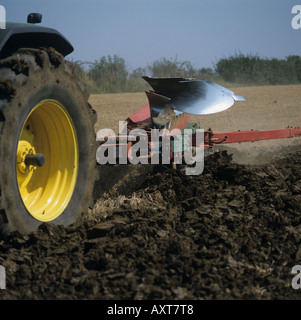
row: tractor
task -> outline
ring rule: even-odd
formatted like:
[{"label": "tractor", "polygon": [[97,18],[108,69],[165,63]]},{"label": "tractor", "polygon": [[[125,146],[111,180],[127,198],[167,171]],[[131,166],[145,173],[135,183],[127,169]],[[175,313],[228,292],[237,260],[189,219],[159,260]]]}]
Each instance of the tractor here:
[{"label": "tractor", "polygon": [[89,206],[95,179],[95,149],[96,145],[94,129],[96,114],[88,102],[89,93],[87,87],[76,78],[76,73],[72,64],[63,58],[74,50],[68,40],[56,30],[36,25],[41,22],[41,14],[28,14],[27,23],[6,23],[6,29],[0,31],[0,162],[2,166],[0,174],[0,235],[5,238],[12,230],[25,234],[37,229],[42,222],[51,222],[67,226],[77,220]]}]

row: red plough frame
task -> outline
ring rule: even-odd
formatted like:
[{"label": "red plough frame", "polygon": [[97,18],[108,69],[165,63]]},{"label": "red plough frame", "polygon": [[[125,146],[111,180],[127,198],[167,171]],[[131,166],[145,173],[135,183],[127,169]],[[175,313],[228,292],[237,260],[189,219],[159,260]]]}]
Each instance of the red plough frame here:
[{"label": "red plough frame", "polygon": [[[215,145],[228,144],[232,143],[253,142],[264,140],[287,138],[300,137],[301,135],[301,128],[287,128],[285,129],[262,130],[258,130],[223,132],[214,132],[210,129],[204,132],[204,143],[203,147],[211,148]],[[127,120],[128,123],[127,128],[127,133],[129,137],[132,129],[143,129],[148,138],[149,144],[148,158],[151,158],[154,150],[151,141],[151,133],[152,125],[149,105],[147,105],[132,115]],[[173,128],[184,129],[190,119],[190,114],[182,114],[184,115],[175,121]],[[127,146],[128,158],[131,159],[131,148],[134,142],[126,141]],[[191,146],[196,147],[196,135],[192,133]],[[120,147],[126,143],[122,142],[121,144],[117,136],[116,143],[116,147]],[[171,152],[171,159],[173,158],[173,154]]]}]

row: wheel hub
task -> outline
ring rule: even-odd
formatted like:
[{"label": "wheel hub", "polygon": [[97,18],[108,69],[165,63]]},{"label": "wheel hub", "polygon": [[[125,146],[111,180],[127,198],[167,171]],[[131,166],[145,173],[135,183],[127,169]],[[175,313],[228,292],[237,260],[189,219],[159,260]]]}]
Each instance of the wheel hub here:
[{"label": "wheel hub", "polygon": [[20,173],[24,175],[28,174],[36,170],[36,166],[26,164],[26,158],[29,156],[34,156],[36,153],[35,148],[31,146],[31,144],[27,141],[22,140],[18,142],[17,157],[17,166]]}]

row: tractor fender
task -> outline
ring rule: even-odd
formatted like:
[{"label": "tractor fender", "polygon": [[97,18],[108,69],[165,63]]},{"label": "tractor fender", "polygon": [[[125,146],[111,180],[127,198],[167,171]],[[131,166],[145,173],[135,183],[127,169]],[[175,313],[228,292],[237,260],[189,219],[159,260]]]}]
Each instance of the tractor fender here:
[{"label": "tractor fender", "polygon": [[64,56],[70,54],[74,49],[70,43],[61,33],[54,29],[46,27],[38,26],[34,24],[24,23],[18,23],[6,22],[6,29],[0,30],[0,59],[6,57],[10,55],[17,50],[21,48],[28,48],[37,49],[41,47],[52,47]]}]

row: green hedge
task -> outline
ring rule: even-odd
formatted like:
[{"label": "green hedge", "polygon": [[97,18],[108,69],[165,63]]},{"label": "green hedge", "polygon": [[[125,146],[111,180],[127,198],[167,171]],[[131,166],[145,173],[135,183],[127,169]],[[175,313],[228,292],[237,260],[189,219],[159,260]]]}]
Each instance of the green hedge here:
[{"label": "green hedge", "polygon": [[104,56],[93,62],[74,61],[74,65],[78,72],[80,78],[88,84],[92,93],[142,92],[149,89],[148,85],[141,77],[144,75],[155,77],[184,77],[211,80],[227,86],[260,85],[295,84],[301,83],[301,56],[289,56],[284,59],[272,59],[262,58],[257,55],[250,55],[236,54],[227,58],[223,58],[217,61],[213,69],[209,68],[196,68],[188,61],[179,61],[176,59],[170,59],[162,58],[157,60],[143,68],[138,68],[132,71],[128,70],[125,60],[117,55],[111,56]]},{"label": "green hedge", "polygon": [[228,82],[232,82],[247,85],[267,85],[290,84],[301,83],[301,56],[289,56],[284,60],[273,58],[274,59],[261,58],[258,56],[247,55],[238,54],[240,55],[235,55],[228,58],[221,59],[216,63],[215,70],[221,78]]}]

